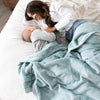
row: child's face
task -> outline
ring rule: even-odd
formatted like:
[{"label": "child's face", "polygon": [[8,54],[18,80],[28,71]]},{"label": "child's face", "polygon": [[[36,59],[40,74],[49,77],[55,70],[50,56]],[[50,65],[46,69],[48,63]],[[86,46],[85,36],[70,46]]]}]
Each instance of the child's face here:
[{"label": "child's face", "polygon": [[33,14],[33,15],[29,13],[27,13],[27,15],[35,20],[42,20],[42,18],[40,14],[38,13]]}]

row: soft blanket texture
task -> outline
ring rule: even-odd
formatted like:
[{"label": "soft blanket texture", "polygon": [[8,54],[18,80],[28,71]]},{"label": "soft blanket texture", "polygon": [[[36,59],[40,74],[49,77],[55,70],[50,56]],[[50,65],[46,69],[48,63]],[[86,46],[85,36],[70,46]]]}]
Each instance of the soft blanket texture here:
[{"label": "soft blanket texture", "polygon": [[37,53],[32,55],[28,58],[19,64],[19,73],[23,81],[24,88],[26,92],[32,92],[37,96],[38,100],[100,100],[100,26],[99,24],[95,24],[88,22],[90,23],[85,23],[79,26],[76,31],[72,41],[67,48],[62,45],[60,45],[56,43],[51,43],[46,46],[43,50]]}]

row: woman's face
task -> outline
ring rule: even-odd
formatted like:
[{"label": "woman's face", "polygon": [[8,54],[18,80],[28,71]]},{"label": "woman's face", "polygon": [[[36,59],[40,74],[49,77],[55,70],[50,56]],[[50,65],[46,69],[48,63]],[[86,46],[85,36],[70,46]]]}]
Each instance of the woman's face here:
[{"label": "woman's face", "polygon": [[27,13],[27,15],[35,20],[41,20],[42,18],[39,13],[36,13],[32,15],[33,14]]}]

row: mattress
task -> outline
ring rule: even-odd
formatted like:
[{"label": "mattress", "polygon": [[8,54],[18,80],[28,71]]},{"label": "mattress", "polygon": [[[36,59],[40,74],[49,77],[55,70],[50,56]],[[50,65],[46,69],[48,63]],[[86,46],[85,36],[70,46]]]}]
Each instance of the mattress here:
[{"label": "mattress", "polygon": [[[32,0],[19,0],[19,1],[14,10],[13,11],[13,12],[5,26],[0,35],[0,100],[36,100],[36,97],[31,93],[26,94],[24,91],[24,90],[20,81],[20,78],[18,74],[18,63],[23,59],[32,54],[33,54],[33,52],[34,48],[33,48],[31,43],[26,42],[22,40],[21,35],[22,31],[24,30],[25,26],[23,26],[22,21],[23,23],[24,14],[27,3],[31,1]],[[66,4],[68,4],[74,9],[80,19],[81,18],[89,19],[92,21],[98,23],[100,23],[100,1],[98,0],[66,0]],[[43,1],[47,1],[50,3],[55,0],[42,0]],[[56,0],[57,1],[59,0]]]}]

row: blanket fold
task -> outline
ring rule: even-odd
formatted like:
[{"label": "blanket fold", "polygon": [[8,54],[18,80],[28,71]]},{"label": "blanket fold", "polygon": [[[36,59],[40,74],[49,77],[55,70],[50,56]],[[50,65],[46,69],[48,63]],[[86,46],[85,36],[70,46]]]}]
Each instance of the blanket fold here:
[{"label": "blanket fold", "polygon": [[51,43],[44,47],[41,51],[34,54],[30,56],[23,61],[19,63],[19,69],[18,69],[20,77],[22,78],[23,85],[26,92],[33,92],[36,96],[38,100],[100,100],[100,25],[88,22],[83,24],[78,27],[72,40],[68,47],[66,47],[60,44],[55,43]]}]

